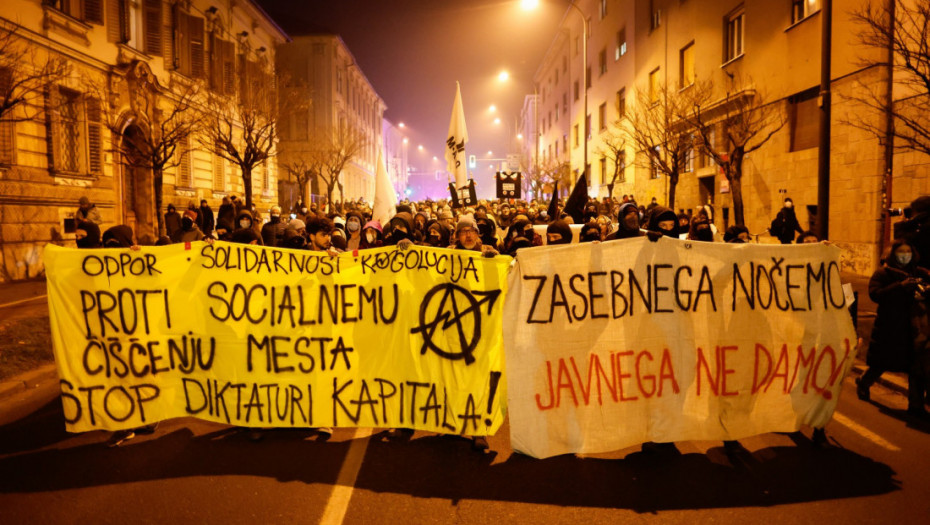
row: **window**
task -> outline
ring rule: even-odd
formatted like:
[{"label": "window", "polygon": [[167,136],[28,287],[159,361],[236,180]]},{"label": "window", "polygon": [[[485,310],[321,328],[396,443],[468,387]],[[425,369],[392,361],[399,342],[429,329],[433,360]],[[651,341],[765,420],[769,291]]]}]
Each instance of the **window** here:
[{"label": "window", "polygon": [[557,101],[556,103],[554,113],[554,121],[557,123],[559,120],[559,116],[560,112],[559,111],[559,106]]},{"label": "window", "polygon": [[684,88],[693,85],[695,80],[694,61],[694,43],[693,41],[680,50],[680,88]]},{"label": "window", "polygon": [[568,95],[567,93],[563,93],[562,109],[562,113],[567,115],[568,109]]},{"label": "window", "polygon": [[102,135],[103,127],[103,123],[101,103],[100,99],[92,97],[85,97],[85,112],[87,124],[88,171],[93,174],[102,174],[103,154],[103,139]]},{"label": "window", "polygon": [[806,18],[821,9],[821,0],[792,0],[792,23],[798,22]]},{"label": "window", "polygon": [[562,141],[562,149],[567,155],[568,149],[568,136],[567,134],[563,134]]},{"label": "window", "polygon": [[145,53],[154,56],[162,56],[163,36],[162,28],[163,24],[162,6],[163,8],[162,0],[144,0],[143,6],[144,46]]},{"label": "window", "polygon": [[568,65],[568,60],[567,56],[563,56],[562,59],[562,70],[563,74],[567,73]]},{"label": "window", "polygon": [[236,78],[235,67],[235,46],[233,42],[220,39],[215,31],[210,34],[211,47],[210,68],[210,86],[215,92],[227,95],[235,95],[235,82]]},{"label": "window", "polygon": [[600,19],[604,19],[607,15],[607,0],[599,0],[599,17]]},{"label": "window", "polygon": [[622,56],[626,54],[627,50],[627,44],[626,39],[625,28],[623,28],[618,31],[616,35],[616,39],[615,60],[619,60]]},{"label": "window", "polygon": [[607,163],[605,157],[601,157],[599,160],[600,169],[601,177],[601,184],[607,184]]},{"label": "window", "polygon": [[606,48],[599,51],[599,75],[604,75],[607,71],[607,61]]},{"label": "window", "polygon": [[192,188],[193,186],[191,172],[191,152],[189,146],[189,138],[188,141],[183,141],[179,144],[178,153],[179,157],[178,162],[176,187],[187,188]]},{"label": "window", "polygon": [[180,73],[193,78],[206,78],[204,48],[204,19],[188,15],[179,9],[175,9],[176,42],[175,53],[175,66]]},{"label": "window", "polygon": [[621,88],[616,95],[616,104],[618,112],[618,118],[621,118],[625,116],[625,108],[626,104],[625,95],[625,88]]},{"label": "window", "polygon": [[585,74],[585,78],[586,90],[590,88],[591,86],[592,71],[590,66],[587,66]]},{"label": "window", "polygon": [[599,121],[599,130],[603,131],[607,129],[607,121],[606,102],[599,105],[598,109]]},{"label": "window", "polygon": [[213,177],[213,189],[220,192],[225,191],[225,164],[224,160],[221,156],[214,154],[212,159]]},{"label": "window", "polygon": [[60,137],[58,155],[60,162],[57,167],[63,171],[74,172],[79,171],[81,166],[80,159],[81,144],[82,140],[80,126],[79,94],[70,90],[60,89],[59,127]]},{"label": "window", "polygon": [[553,143],[555,147],[554,150],[554,154],[556,158],[559,156],[559,142],[557,141]]},{"label": "window", "polygon": [[732,14],[727,17],[726,22],[725,61],[728,62],[742,56],[743,52],[743,42],[745,18],[744,10],[741,6]]},{"label": "window", "polygon": [[586,137],[590,140],[592,135],[591,133],[592,129],[591,114],[587,114],[585,120],[585,131]]},{"label": "window", "polygon": [[820,124],[819,120],[820,112],[817,105],[819,89],[815,87],[792,96],[788,100],[789,104],[788,111],[790,138],[790,152],[819,147],[819,134]]},{"label": "window", "polygon": [[579,145],[579,125],[575,124],[573,129],[574,133],[574,147],[578,147]]},{"label": "window", "polygon": [[650,3],[650,30],[654,30],[658,28],[661,22],[661,10],[657,8],[654,4],[654,0],[650,0],[649,5]]},{"label": "window", "polygon": [[618,178],[618,182],[622,183],[626,183],[625,172],[626,165],[625,160],[625,152],[620,152],[619,165],[618,169],[619,173]]},{"label": "window", "polygon": [[657,159],[661,151],[660,146],[654,146],[654,154],[651,158],[650,167],[650,178],[655,179],[659,178],[659,164]]},{"label": "window", "polygon": [[684,155],[684,165],[683,170],[686,174],[694,171],[694,160],[695,154],[693,146],[688,145],[684,147],[683,157]]},{"label": "window", "polygon": [[649,73],[649,101],[654,104],[658,102],[660,91],[659,74],[660,68],[657,67]]},{"label": "window", "polygon": [[574,53],[576,56],[580,54],[581,45],[580,36],[576,35],[574,43]]},{"label": "window", "polygon": [[74,18],[82,20],[89,23],[103,24],[103,0],[60,0],[57,2],[43,2],[55,6],[60,11]]},{"label": "window", "polygon": [[573,86],[573,97],[576,102],[579,100],[579,83],[578,81],[574,81]]}]

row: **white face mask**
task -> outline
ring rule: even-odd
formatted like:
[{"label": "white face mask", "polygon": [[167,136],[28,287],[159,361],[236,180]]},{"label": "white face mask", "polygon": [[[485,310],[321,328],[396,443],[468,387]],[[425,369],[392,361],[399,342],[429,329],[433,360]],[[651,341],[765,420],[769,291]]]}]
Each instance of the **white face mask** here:
[{"label": "white face mask", "polygon": [[370,244],[375,242],[377,238],[377,236],[376,232],[370,230],[365,232],[367,242]]},{"label": "white face mask", "polygon": [[895,256],[898,263],[903,266],[907,266],[911,262],[912,258],[912,253],[896,253]]},{"label": "white face mask", "polygon": [[358,231],[358,230],[360,226],[358,222],[354,221],[351,221],[346,224],[346,227],[349,232],[353,232]]}]

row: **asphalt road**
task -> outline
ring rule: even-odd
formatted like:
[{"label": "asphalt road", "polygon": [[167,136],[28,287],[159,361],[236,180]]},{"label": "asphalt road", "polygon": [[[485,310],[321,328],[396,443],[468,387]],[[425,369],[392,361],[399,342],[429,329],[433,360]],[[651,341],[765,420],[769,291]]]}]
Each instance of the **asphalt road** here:
[{"label": "asphalt road", "polygon": [[0,524],[55,523],[319,523],[385,523],[605,523],[609,522],[880,523],[926,523],[930,510],[930,424],[912,421],[904,415],[905,396],[875,385],[872,404],[856,400],[852,378],[847,378],[836,416],[826,429],[831,446],[822,450],[811,445],[809,429],[796,434],[768,434],[741,441],[744,449],[728,454],[719,442],[679,442],[676,451],[641,452],[638,447],[596,457],[563,456],[539,461],[511,451],[506,424],[490,441],[491,453],[474,452],[468,440],[417,432],[410,441],[389,441],[380,434],[352,439],[358,431],[338,428],[330,441],[321,443],[311,431],[272,430],[257,444],[235,429],[192,419],[164,421],[154,434],[135,438],[118,448],[107,448],[105,431],[73,435],[65,433],[58,399],[22,420],[0,428]]}]

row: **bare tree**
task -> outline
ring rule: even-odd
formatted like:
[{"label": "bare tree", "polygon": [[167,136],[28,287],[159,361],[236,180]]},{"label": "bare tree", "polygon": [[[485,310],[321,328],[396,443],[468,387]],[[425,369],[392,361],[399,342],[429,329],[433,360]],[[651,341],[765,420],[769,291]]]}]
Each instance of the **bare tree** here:
[{"label": "bare tree", "polygon": [[609,129],[601,137],[602,145],[598,149],[598,153],[609,161],[612,167],[613,172],[610,181],[607,185],[608,191],[608,198],[612,199],[614,188],[624,172],[626,164],[626,151],[627,145],[626,141],[627,133],[621,128],[619,120],[607,128]]},{"label": "bare tree", "polygon": [[272,75],[266,72],[255,62],[248,61],[241,72],[239,96],[234,100],[212,92],[207,94],[203,130],[198,135],[201,146],[239,167],[243,181],[246,206],[251,208],[253,188],[252,177],[253,170],[274,155],[277,138],[278,112],[277,89]]},{"label": "bare tree", "polygon": [[[863,105],[872,111],[860,112],[849,118],[843,119],[845,123],[874,134],[883,145],[889,139],[896,150],[915,151],[930,155],[930,47],[930,0],[915,0],[911,2],[884,2],[866,3],[851,13],[851,19],[859,26],[858,41],[873,52],[863,53],[859,65],[865,68],[879,67],[889,71],[897,88],[894,101],[886,86],[867,85],[860,82],[855,93],[846,97]],[[875,115],[890,114],[891,126]]]},{"label": "bare tree", "polygon": [[67,62],[60,58],[50,57],[39,59],[35,47],[17,35],[18,25],[11,29],[0,27],[0,120],[7,122],[29,121],[38,118],[44,109],[44,97],[47,90],[67,77],[71,69]]},{"label": "bare tree", "polygon": [[307,188],[313,177],[318,176],[321,170],[321,166],[319,163],[320,156],[316,155],[309,151],[288,151],[285,157],[283,149],[281,159],[286,157],[288,161],[283,163],[279,161],[279,165],[291,176],[298,185],[301,202],[304,202],[307,192]]},{"label": "bare tree", "polygon": [[340,197],[344,198],[341,177],[346,166],[359,155],[368,143],[364,135],[351,125],[342,125],[330,130],[318,130],[313,133],[310,142],[311,146],[310,155],[311,159],[310,164],[311,168],[326,187],[326,204],[332,206],[332,198],[334,190],[338,187],[340,191]]},{"label": "bare tree", "polygon": [[[157,235],[166,235],[164,218],[161,213],[163,198],[164,172],[169,169],[177,168],[192,149],[191,138],[202,125],[203,113],[197,103],[200,91],[199,84],[193,84],[178,92],[167,91],[155,95],[149,114],[133,115],[148,132],[125,133],[125,123],[109,104],[102,104],[103,123],[114,137],[123,137],[114,148],[114,152],[121,155],[124,162],[130,167],[151,170],[153,177],[153,199],[157,217]],[[107,88],[85,78],[85,91],[98,100],[107,100]]]},{"label": "bare tree", "polygon": [[640,153],[639,158],[643,168],[655,171],[668,177],[668,193],[666,205],[671,209],[675,208],[676,190],[680,175],[684,170],[690,153],[693,147],[693,142],[690,125],[681,117],[695,107],[700,107],[707,93],[693,87],[684,90],[670,89],[665,85],[657,87],[654,92],[644,89],[636,89],[636,102],[625,114],[619,122],[619,127],[626,133],[635,149]]},{"label": "bare tree", "polygon": [[767,100],[764,95],[737,79],[729,83],[729,88],[724,97],[711,103],[701,102],[712,100],[713,86],[709,81],[699,82],[691,88],[695,90],[695,105],[682,114],[682,120],[687,123],[696,135],[696,144],[721,170],[729,183],[733,204],[735,224],[745,225],[742,188],[743,162],[745,156],[759,149],[775,135],[786,123],[785,111],[779,106]]}]

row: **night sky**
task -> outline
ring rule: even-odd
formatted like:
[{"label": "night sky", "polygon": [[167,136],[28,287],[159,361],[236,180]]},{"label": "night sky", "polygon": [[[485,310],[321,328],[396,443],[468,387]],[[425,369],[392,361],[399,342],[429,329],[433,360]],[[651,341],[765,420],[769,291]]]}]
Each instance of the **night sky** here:
[{"label": "night sky", "polygon": [[[384,1],[340,0],[334,1],[256,0],[288,34],[335,33],[341,35],[367,77],[388,107],[385,117],[394,123],[405,122],[410,139],[409,164],[425,171],[444,168],[443,149],[452,109],[456,81],[460,81],[470,141],[465,152],[485,159],[490,149],[496,158],[505,156],[525,95],[532,92],[532,77],[553,38],[568,4],[560,0],[543,0],[535,11],[522,11],[519,0],[396,0]],[[475,172],[478,185],[490,180],[489,162],[483,162]],[[509,84],[501,84],[496,77],[503,68],[511,73]],[[489,106],[497,105],[497,115],[490,114]],[[494,116],[501,117],[501,125],[493,125]],[[422,153],[415,148],[419,143],[425,147]]]}]

